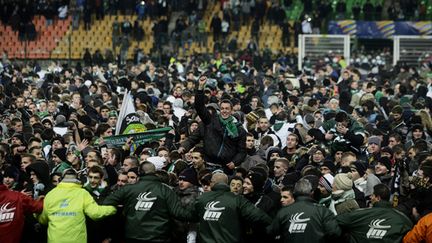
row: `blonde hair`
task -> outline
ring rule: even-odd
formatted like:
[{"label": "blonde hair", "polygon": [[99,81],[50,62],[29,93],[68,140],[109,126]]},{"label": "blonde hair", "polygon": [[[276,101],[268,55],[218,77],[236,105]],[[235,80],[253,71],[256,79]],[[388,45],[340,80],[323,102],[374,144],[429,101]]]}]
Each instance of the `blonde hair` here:
[{"label": "blonde hair", "polygon": [[417,113],[421,118],[422,123],[423,127],[427,128],[427,130],[432,131],[432,121],[431,117],[426,110],[422,109],[423,110],[419,110]]}]

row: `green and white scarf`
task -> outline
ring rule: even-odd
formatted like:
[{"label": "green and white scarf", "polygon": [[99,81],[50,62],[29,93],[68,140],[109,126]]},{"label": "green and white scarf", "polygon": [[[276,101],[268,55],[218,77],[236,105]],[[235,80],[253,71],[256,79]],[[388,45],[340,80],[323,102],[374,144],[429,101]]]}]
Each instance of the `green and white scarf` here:
[{"label": "green and white scarf", "polygon": [[239,134],[237,126],[237,121],[233,116],[229,116],[227,119],[223,119],[219,114],[219,119],[223,127],[227,130],[228,136],[232,138],[236,138]]}]

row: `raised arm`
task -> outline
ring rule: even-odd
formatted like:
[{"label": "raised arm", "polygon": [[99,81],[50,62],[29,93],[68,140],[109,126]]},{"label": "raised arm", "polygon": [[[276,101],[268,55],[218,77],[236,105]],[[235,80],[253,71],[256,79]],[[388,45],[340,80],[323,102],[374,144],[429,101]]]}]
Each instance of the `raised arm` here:
[{"label": "raised arm", "polygon": [[204,87],[207,81],[207,77],[203,76],[199,78],[198,89],[196,90],[195,103],[195,108],[197,112],[197,113],[205,125],[210,124],[211,120],[211,116],[210,112],[206,109],[205,104],[205,102]]}]

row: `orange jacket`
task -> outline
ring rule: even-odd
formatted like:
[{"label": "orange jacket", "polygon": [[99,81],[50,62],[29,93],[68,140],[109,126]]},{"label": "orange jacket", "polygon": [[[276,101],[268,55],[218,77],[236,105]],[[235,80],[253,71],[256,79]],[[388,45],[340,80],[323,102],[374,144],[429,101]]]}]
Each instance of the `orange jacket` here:
[{"label": "orange jacket", "polygon": [[417,224],[413,227],[413,229],[406,234],[403,241],[405,243],[415,243],[417,242],[432,243],[432,213],[429,213],[420,219]]}]

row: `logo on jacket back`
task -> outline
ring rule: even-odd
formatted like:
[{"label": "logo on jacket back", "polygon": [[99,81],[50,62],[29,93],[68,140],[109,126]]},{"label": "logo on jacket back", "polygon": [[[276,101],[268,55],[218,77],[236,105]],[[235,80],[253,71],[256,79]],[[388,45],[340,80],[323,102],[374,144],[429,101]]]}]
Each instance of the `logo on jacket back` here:
[{"label": "logo on jacket back", "polygon": [[300,219],[300,217],[305,213],[303,212],[299,213],[297,213],[291,216],[289,222],[290,220],[289,232],[292,233],[304,233],[305,230],[307,226],[307,221],[311,220],[309,219],[311,218]]},{"label": "logo on jacket back", "polygon": [[217,207],[215,206],[221,202],[219,201],[211,201],[206,204],[205,209],[206,210],[203,216],[203,219],[207,221],[218,221],[222,214],[222,211],[225,210],[225,207]]},{"label": "logo on jacket back", "polygon": [[154,201],[158,198],[156,197],[150,197],[148,196],[152,193],[150,192],[143,192],[145,193],[140,193],[137,198],[138,202],[136,203],[135,208],[138,211],[149,211],[152,207],[154,203]]},{"label": "logo on jacket back", "polygon": [[12,208],[8,208],[10,203],[5,203],[7,204],[3,204],[0,208],[0,223],[4,223],[8,222],[13,221],[16,207]]},{"label": "logo on jacket back", "polygon": [[65,199],[61,202],[60,207],[61,208],[65,208],[69,206],[69,200],[67,199]]},{"label": "logo on jacket back", "polygon": [[386,234],[387,233],[387,229],[389,229],[392,227],[389,225],[382,225],[380,224],[386,220],[384,219],[374,219],[376,220],[372,220],[369,225],[370,228],[366,235],[368,239],[382,239]]}]

